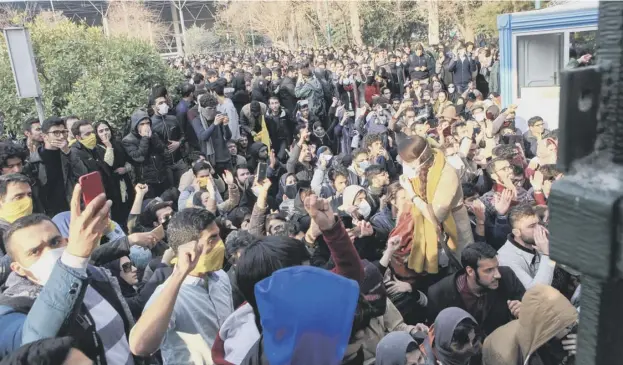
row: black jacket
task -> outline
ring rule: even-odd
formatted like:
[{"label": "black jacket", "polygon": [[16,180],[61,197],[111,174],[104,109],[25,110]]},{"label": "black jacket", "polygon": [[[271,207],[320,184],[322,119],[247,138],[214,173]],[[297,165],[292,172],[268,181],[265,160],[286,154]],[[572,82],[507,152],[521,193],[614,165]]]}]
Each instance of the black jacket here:
[{"label": "black jacket", "polygon": [[258,101],[268,105],[268,100],[271,96],[271,92],[269,86],[269,84],[266,79],[261,77],[256,79],[252,87],[251,101]]},{"label": "black jacket", "polygon": [[[45,166],[40,154],[44,147],[42,146],[34,152],[30,154],[29,163],[30,175],[35,181],[34,185],[38,186],[39,200],[39,204],[34,204],[40,206],[43,213],[52,216],[60,212],[54,207],[50,206],[46,198],[47,194],[52,194],[55,192],[49,192],[47,188],[48,178]],[[85,166],[81,161],[79,157],[74,155],[70,148],[69,154],[60,153],[63,179],[65,191],[65,198],[69,207],[73,193],[73,188],[79,177],[88,172]]]},{"label": "black jacket", "polygon": [[157,184],[164,182],[167,178],[164,156],[165,146],[156,133],[152,133],[150,138],[140,136],[137,130],[138,124],[143,120],[149,118],[146,112],[139,110],[131,116],[131,132],[123,138],[122,143],[132,165],[134,166],[136,174],[136,181],[140,183]]},{"label": "black jacket", "polygon": [[[410,74],[412,80],[421,80],[428,79],[431,75],[435,73],[435,61],[431,56],[424,52],[421,56],[418,56],[414,53],[409,56],[408,63],[408,67]],[[415,68],[417,67],[426,67],[426,70],[422,71],[416,71]]]},{"label": "black jacket", "polygon": [[171,160],[166,162],[173,163],[177,162],[184,157],[185,150],[184,145],[185,140],[183,131],[176,117],[171,115],[162,116],[154,114],[151,118],[152,126],[152,133],[157,134],[160,140],[167,144],[171,141],[178,141],[181,143],[180,147],[173,154],[169,154],[167,150],[164,154],[169,156]]},{"label": "black jacket", "polygon": [[286,109],[282,108],[281,109],[278,115],[274,115],[269,108],[265,116],[265,120],[269,133],[272,146],[279,146],[280,141],[286,141],[287,145],[292,144],[292,137],[294,134],[294,124],[295,124]]},{"label": "black jacket", "polygon": [[[501,326],[515,319],[508,308],[507,300],[521,300],[525,292],[525,288],[510,268],[501,266],[499,268],[501,276],[498,289],[486,292],[485,309],[480,313],[469,313],[475,318],[486,335],[488,335]],[[469,312],[465,306],[460,294],[456,286],[456,280],[458,276],[464,274],[466,270],[462,270],[453,275],[446,277],[432,286],[428,290],[428,319],[432,324],[441,310],[450,307],[458,307]]]},{"label": "black jacket", "polygon": [[290,115],[294,115],[296,109],[297,99],[295,95],[295,90],[296,80],[288,77],[284,77],[281,82],[278,94],[279,99],[282,106],[287,110]]}]

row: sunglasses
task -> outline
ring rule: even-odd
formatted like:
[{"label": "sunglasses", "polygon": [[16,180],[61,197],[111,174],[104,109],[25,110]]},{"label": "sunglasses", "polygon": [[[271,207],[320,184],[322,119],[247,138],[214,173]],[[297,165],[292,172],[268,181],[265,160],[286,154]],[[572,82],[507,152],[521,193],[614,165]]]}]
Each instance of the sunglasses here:
[{"label": "sunglasses", "polygon": [[125,262],[121,267],[124,273],[130,273],[132,271],[133,265],[131,262]]}]

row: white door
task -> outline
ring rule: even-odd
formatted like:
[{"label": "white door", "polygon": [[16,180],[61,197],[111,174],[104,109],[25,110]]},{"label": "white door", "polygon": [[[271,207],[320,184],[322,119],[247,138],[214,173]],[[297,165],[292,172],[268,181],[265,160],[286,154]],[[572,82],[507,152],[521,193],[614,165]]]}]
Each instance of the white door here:
[{"label": "white door", "polygon": [[559,85],[560,71],[562,69],[563,51],[563,33],[550,33],[548,34],[517,36],[518,54],[517,60],[519,81],[519,91],[523,87],[546,87]]}]

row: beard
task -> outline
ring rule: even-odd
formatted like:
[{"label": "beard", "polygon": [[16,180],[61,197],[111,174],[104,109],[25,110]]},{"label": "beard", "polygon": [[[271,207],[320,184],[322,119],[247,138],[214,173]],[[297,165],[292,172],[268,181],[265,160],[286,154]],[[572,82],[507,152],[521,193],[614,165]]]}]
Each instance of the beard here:
[{"label": "beard", "polygon": [[521,240],[525,243],[530,245],[533,246],[535,245],[535,242],[534,237],[524,236],[526,235],[521,234]]},{"label": "beard", "polygon": [[499,280],[497,280],[494,282],[489,283],[489,285],[484,284],[481,280],[477,270],[474,270],[475,275],[476,283],[483,291],[492,291],[496,289],[490,289],[490,285],[496,282],[499,282]]}]

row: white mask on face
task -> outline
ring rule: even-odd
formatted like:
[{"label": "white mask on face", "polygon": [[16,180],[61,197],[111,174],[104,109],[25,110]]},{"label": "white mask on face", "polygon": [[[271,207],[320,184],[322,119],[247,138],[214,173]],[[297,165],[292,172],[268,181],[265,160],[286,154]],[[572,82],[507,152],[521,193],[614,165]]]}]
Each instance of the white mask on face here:
[{"label": "white mask on face", "polygon": [[370,216],[372,208],[368,202],[364,200],[365,201],[360,202],[358,206],[358,210],[361,215],[366,219]]},{"label": "white mask on face", "polygon": [[478,113],[474,114],[474,119],[479,122],[483,121],[485,118],[485,114],[483,113]]},{"label": "white mask on face", "polygon": [[30,271],[35,277],[38,281],[40,285],[45,285],[47,282],[57,262],[60,258],[65,250],[66,247],[56,248],[47,250],[38,260],[29,267],[23,269]]},{"label": "white mask on face", "polygon": [[169,106],[166,103],[158,105],[158,113],[161,115],[167,115],[167,114],[169,110]]},{"label": "white mask on face", "polygon": [[401,62],[396,62],[396,66],[398,67],[401,66]]}]

